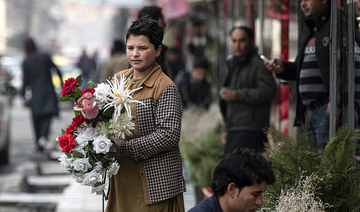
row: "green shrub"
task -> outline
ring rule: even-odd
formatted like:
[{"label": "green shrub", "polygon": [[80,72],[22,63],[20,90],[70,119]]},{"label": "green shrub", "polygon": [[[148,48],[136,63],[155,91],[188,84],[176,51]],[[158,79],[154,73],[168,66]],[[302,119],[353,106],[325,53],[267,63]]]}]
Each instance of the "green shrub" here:
[{"label": "green shrub", "polygon": [[184,159],[187,164],[186,168],[190,175],[190,179],[192,183],[196,186],[202,187],[206,187],[210,186],[211,178],[214,170],[216,166],[220,161],[222,157],[223,153],[223,146],[225,146],[221,143],[220,136],[221,132],[219,126],[215,131],[204,136],[198,138],[194,141],[186,140],[181,140],[181,152]]},{"label": "green shrub", "polygon": [[321,180],[316,183],[316,188],[314,188],[316,198],[318,198],[324,203],[334,206],[325,210],[328,211],[360,211],[360,164],[356,161],[355,152],[357,142],[360,138],[360,131],[356,129],[352,129],[346,126],[342,126],[338,131],[329,141],[323,153],[317,154],[315,149],[310,145],[311,141],[303,134],[296,139],[283,135],[272,129],[267,132],[275,146],[267,146],[268,159],[272,165],[277,181],[274,185],[268,186],[267,191],[264,195],[264,208],[274,208],[270,211],[276,211],[274,207],[274,203],[278,202],[281,192],[285,192],[297,185],[302,175],[308,176],[312,175]]}]

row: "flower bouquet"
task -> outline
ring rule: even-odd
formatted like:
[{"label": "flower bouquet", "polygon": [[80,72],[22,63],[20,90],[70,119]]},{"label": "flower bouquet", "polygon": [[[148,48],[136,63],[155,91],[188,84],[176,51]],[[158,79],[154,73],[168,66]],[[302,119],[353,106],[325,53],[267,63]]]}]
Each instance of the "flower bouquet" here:
[{"label": "flower bouquet", "polygon": [[99,195],[104,195],[108,182],[111,176],[116,174],[120,167],[116,159],[107,157],[107,153],[112,152],[116,152],[116,148],[114,144],[114,139],[125,139],[125,136],[130,136],[135,126],[131,119],[130,103],[139,101],[131,99],[131,93],[141,88],[130,90],[128,85],[126,85],[126,79],[122,75],[118,80],[115,76],[113,81],[108,81],[98,84],[92,83],[88,83],[88,87],[81,91],[80,87],[82,83],[82,76],[80,75],[76,79],[72,78],[67,79],[63,86],[61,101],[73,101],[75,116],[66,130],[62,130],[62,135],[57,138],[63,153],[59,159],[60,165],[66,168],[78,182],[85,186],[91,186],[91,193],[95,193]]}]

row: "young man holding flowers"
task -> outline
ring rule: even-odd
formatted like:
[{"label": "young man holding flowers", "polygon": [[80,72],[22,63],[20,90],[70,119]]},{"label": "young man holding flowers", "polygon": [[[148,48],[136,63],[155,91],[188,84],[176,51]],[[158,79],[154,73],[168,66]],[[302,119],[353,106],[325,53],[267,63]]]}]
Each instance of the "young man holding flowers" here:
[{"label": "young man holding flowers", "polygon": [[182,162],[179,147],[181,123],[181,104],[178,92],[173,82],[162,71],[161,66],[154,61],[160,55],[163,36],[163,30],[155,21],[144,16],[135,21],[130,27],[126,36],[127,58],[132,68],[120,72],[114,77],[115,81],[122,76],[126,77],[126,82],[130,89],[139,89],[132,93],[132,99],[140,101],[129,105],[127,109],[131,114],[132,120],[135,125],[132,136],[128,136],[124,139],[116,139],[117,153],[108,153],[108,155],[117,159],[121,167],[118,173],[111,178],[109,194],[106,211],[111,212],[118,211],[149,211],[184,211],[184,203],[182,194],[185,190],[185,185],[182,168]]}]

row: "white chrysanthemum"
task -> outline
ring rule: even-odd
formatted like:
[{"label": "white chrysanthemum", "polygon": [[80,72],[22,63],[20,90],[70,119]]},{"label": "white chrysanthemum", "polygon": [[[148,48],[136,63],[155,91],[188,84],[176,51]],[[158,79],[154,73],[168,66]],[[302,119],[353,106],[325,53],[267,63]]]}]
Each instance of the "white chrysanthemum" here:
[{"label": "white chrysanthemum", "polygon": [[94,170],[89,173],[84,174],[84,176],[83,185],[88,186],[93,186],[97,183],[102,181],[102,177],[99,173]]},{"label": "white chrysanthemum", "polygon": [[96,195],[102,195],[105,191],[106,187],[108,183],[104,183],[106,184],[102,184],[98,186],[93,186],[91,189],[91,193],[96,193]]},{"label": "white chrysanthemum", "polygon": [[89,162],[89,158],[78,158],[74,160],[73,163],[74,170],[85,173],[86,171],[87,173],[88,169],[92,167],[90,163]]},{"label": "white chrysanthemum", "polygon": [[111,140],[106,137],[107,136],[101,135],[96,137],[95,136],[93,143],[93,149],[97,154],[101,153],[104,154],[108,153],[112,144]]},{"label": "white chrysanthemum", "polygon": [[71,167],[71,160],[66,154],[62,154],[58,160],[60,161],[60,165],[63,167],[64,167],[69,170]]},{"label": "white chrysanthemum", "polygon": [[108,132],[107,123],[103,122],[98,122],[96,128],[98,135],[103,135],[107,136]]},{"label": "white chrysanthemum", "polygon": [[117,162],[113,162],[111,165],[111,166],[108,171],[108,177],[111,178],[111,176],[116,175],[120,167],[120,166]]},{"label": "white chrysanthemum", "polygon": [[[126,81],[125,76],[121,75],[119,80],[114,74],[113,80],[114,78],[113,82],[108,80],[108,84],[110,87],[110,91],[102,88],[97,91],[99,92],[95,95],[96,90],[94,94],[97,100],[103,102],[105,102],[104,109],[106,110],[109,108],[114,107],[114,111],[113,118],[114,119],[116,120],[120,115],[123,108],[125,108],[125,109],[127,113],[131,118],[131,111],[129,103],[141,103],[140,101],[132,99],[131,94],[132,93],[136,91],[141,89],[141,87],[136,89],[130,90],[129,87],[131,85],[126,85]],[[99,97],[96,96],[98,95]]]},{"label": "white chrysanthemum", "polygon": [[133,133],[130,131],[135,129],[135,124],[133,123],[128,115],[123,113],[123,114],[120,115],[117,120],[111,119],[109,122],[109,127],[108,125],[109,130],[109,134],[118,139],[121,138],[121,139],[125,139],[125,136],[129,136]]}]

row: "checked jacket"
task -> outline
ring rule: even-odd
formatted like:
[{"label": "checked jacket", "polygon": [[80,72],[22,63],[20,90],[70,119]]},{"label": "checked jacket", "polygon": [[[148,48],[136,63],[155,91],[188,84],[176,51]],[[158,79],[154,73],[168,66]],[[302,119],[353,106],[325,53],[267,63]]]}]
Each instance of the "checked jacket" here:
[{"label": "checked jacket", "polygon": [[[131,104],[131,111],[134,123],[135,123],[134,138],[126,142],[122,142],[120,149],[120,153],[121,157],[129,157],[139,162],[139,173],[142,182],[145,202],[145,204],[154,204],[174,197],[186,190],[182,167],[182,160],[180,154],[179,144],[180,138],[182,109],[179,94],[173,82],[163,72],[160,65],[156,64],[153,69],[143,81],[142,88],[133,94],[133,99],[140,101],[145,104],[137,103]],[[129,77],[135,69],[131,68],[120,72],[116,75],[122,74]]]}]

